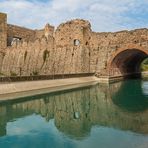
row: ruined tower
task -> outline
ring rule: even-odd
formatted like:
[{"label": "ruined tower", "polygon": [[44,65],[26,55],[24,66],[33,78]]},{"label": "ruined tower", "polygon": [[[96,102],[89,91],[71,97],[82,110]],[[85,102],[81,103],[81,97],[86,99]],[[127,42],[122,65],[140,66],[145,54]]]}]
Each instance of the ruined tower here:
[{"label": "ruined tower", "polygon": [[3,50],[1,49],[6,48],[7,44],[7,15],[3,13],[0,13],[0,50]]},{"label": "ruined tower", "polygon": [[53,36],[54,31],[54,27],[48,24],[46,24],[44,30],[44,34],[47,39],[50,37],[48,36]]}]

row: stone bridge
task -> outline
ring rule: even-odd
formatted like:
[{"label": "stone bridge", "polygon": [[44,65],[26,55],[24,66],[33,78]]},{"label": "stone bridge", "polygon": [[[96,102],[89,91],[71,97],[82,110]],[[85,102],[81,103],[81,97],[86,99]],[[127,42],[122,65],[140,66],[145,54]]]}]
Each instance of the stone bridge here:
[{"label": "stone bridge", "polygon": [[99,77],[111,78],[118,77],[125,77],[131,75],[140,74],[140,65],[144,59],[148,58],[148,29],[145,28],[128,31],[127,30],[118,32],[93,32],[91,29],[91,25],[88,21],[79,19],[72,20],[61,24],[54,31],[54,27],[48,24],[43,29],[39,30],[33,30],[13,25],[8,25],[7,23],[6,14],[1,13],[0,16],[0,73],[1,76],[19,76],[42,75],[69,74],[89,73],[93,73]]},{"label": "stone bridge", "polygon": [[124,77],[128,76],[132,75],[131,76],[136,74],[137,75],[141,74],[141,70],[140,67],[142,62],[146,59],[148,54],[148,50],[145,49],[139,46],[132,44],[130,44],[126,47],[117,49],[117,51],[112,54],[107,64],[107,66],[108,76],[111,77],[124,76]]}]

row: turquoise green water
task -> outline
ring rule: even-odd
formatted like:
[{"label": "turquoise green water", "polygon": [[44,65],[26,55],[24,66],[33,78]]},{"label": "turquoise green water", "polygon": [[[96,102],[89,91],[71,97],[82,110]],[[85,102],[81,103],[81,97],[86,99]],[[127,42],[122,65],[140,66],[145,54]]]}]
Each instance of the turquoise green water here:
[{"label": "turquoise green water", "polygon": [[21,102],[16,100],[12,102],[0,102],[0,148],[148,148],[148,81],[132,80],[127,80],[129,81],[115,83],[110,85],[98,85],[84,88],[49,94],[25,98],[21,99]]}]

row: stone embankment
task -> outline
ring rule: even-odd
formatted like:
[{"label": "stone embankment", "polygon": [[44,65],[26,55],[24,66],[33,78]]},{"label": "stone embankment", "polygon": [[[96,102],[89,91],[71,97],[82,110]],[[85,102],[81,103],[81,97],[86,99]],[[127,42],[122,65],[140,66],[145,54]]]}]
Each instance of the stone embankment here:
[{"label": "stone embankment", "polygon": [[98,80],[96,77],[92,76],[90,77],[74,78],[64,79],[54,80],[50,80],[32,81],[20,82],[6,83],[0,84],[0,101],[3,101],[15,99],[21,97],[23,97],[35,95],[46,93],[54,92],[56,91],[60,91],[68,89],[78,88],[79,87],[83,87],[96,84]]}]

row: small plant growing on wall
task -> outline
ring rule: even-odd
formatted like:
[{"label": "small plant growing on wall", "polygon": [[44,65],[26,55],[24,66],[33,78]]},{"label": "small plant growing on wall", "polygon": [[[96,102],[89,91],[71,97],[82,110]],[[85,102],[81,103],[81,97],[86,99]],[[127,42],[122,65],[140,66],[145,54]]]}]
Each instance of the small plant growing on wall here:
[{"label": "small plant growing on wall", "polygon": [[41,70],[44,65],[46,61],[49,56],[49,52],[46,48],[46,50],[44,50],[43,55],[43,63],[41,67]]},{"label": "small plant growing on wall", "polygon": [[1,72],[0,71],[0,76],[5,76],[5,74]]},{"label": "small plant growing on wall", "polygon": [[37,70],[35,70],[31,73],[29,74],[32,76],[38,76],[39,75],[39,71]]},{"label": "small plant growing on wall", "polygon": [[46,48],[46,50],[44,50],[43,54],[43,58],[44,64],[46,60],[49,56],[49,52]]},{"label": "small plant growing on wall", "polygon": [[25,62],[27,55],[27,51],[25,51],[24,56],[24,62]]},{"label": "small plant growing on wall", "polygon": [[10,76],[14,76],[13,77],[17,76],[17,74],[15,72],[11,71],[10,72]]}]

